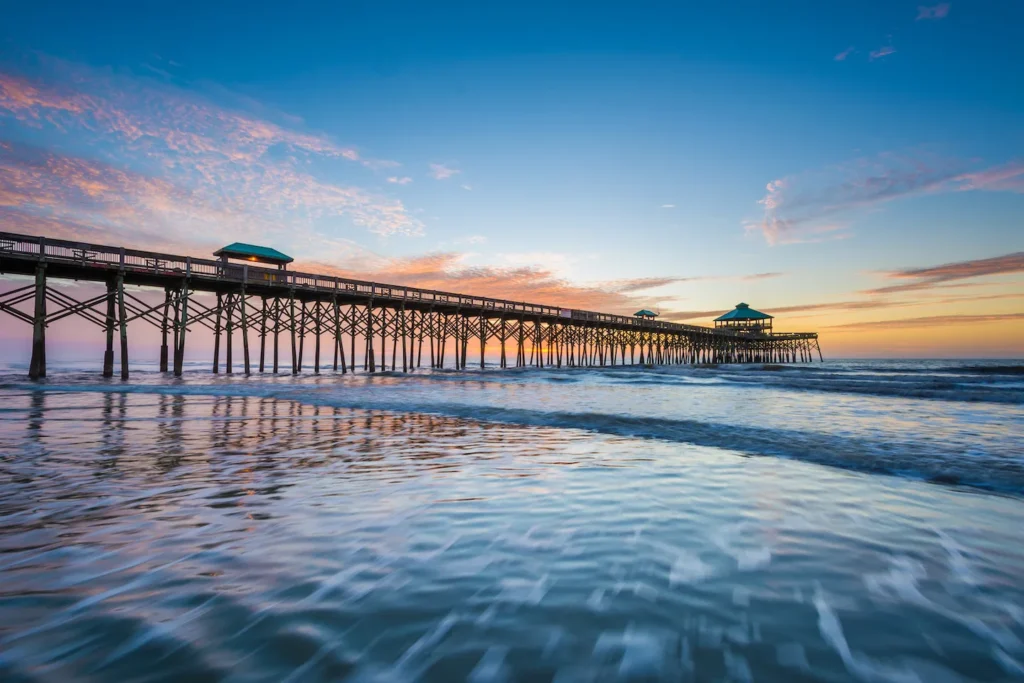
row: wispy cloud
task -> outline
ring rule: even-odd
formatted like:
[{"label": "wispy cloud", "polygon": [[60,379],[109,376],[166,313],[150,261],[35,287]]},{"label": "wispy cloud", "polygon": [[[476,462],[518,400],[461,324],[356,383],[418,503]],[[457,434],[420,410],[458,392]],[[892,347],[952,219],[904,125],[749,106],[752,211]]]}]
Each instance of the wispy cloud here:
[{"label": "wispy cloud", "polygon": [[1024,320],[1024,313],[1001,313],[997,314],[973,315],[968,314],[960,315],[944,315],[899,319],[850,323],[828,326],[824,329],[864,330],[879,329],[896,329],[962,325],[975,325],[988,323]]},{"label": "wispy cloud", "polygon": [[868,290],[866,294],[886,294],[927,289],[947,283],[988,276],[1018,273],[1024,273],[1024,252],[1015,252],[1001,256],[957,262],[922,268],[911,268],[881,273],[886,278],[906,281],[899,284]]},{"label": "wispy cloud", "polygon": [[781,277],[786,274],[779,272],[766,272],[746,275],[727,275],[717,276],[713,275],[684,277],[678,276],[647,277],[613,280],[600,283],[601,288],[622,293],[630,293],[651,290],[672,284],[701,281],[756,281]]},{"label": "wispy cloud", "polygon": [[694,311],[662,311],[660,319],[670,322],[686,322],[696,320],[703,320],[715,318],[731,310],[731,308],[721,309]]},{"label": "wispy cloud", "polygon": [[851,216],[858,211],[904,197],[930,193],[978,190],[1024,192],[1024,162],[1014,161],[990,168],[971,169],[971,163],[920,152],[905,153],[885,153],[869,158],[862,158],[828,168],[773,180],[766,185],[766,195],[758,202],[763,208],[763,216],[759,221],[745,223],[749,231],[760,231],[771,245],[845,236],[844,229]]},{"label": "wispy cloud", "polygon": [[624,293],[631,293],[651,290],[671,284],[687,281],[689,278],[679,277],[644,277],[611,281],[603,283],[603,287],[615,292]]},{"label": "wispy cloud", "polygon": [[464,184],[460,187],[464,190],[468,191],[472,191],[473,187],[468,184]]},{"label": "wispy cloud", "polygon": [[[456,292],[471,292],[475,295],[564,307],[624,314],[631,314],[638,305],[637,301],[625,294],[594,286],[583,286],[571,283],[557,274],[554,269],[538,264],[522,265],[469,267],[465,265],[465,255],[457,252],[441,252],[414,257],[390,259],[375,257],[362,253],[340,263],[310,263],[297,265],[320,272],[331,273],[359,279]],[[564,261],[549,254],[537,254],[539,258],[550,261]]]},{"label": "wispy cloud", "polygon": [[9,145],[0,147],[0,214],[4,223],[30,233],[47,234],[54,228],[65,238],[93,241],[120,241],[137,246],[183,249],[214,245],[235,239],[277,243],[290,250],[307,248],[312,253],[332,253],[340,237],[314,230],[312,223],[294,220],[286,221],[281,217],[300,211],[309,216],[314,211],[330,215],[345,215],[356,223],[378,230],[401,218],[402,206],[367,194],[358,189],[321,185],[311,179],[288,178],[279,169],[273,195],[247,194],[216,196],[208,188],[179,185],[167,179],[126,170],[87,159],[56,155],[37,148]]},{"label": "wispy cloud", "polygon": [[973,296],[967,296],[932,298],[925,296],[914,299],[894,299],[875,297],[870,299],[852,300],[771,307],[764,309],[772,313],[800,313],[833,312],[928,306],[956,304],[962,303],[1024,298],[1024,292],[1015,293]]},{"label": "wispy cloud", "polygon": [[[347,224],[361,226],[381,235],[420,234],[423,227],[400,202],[338,180],[349,163],[372,167],[390,166],[395,163],[364,158],[355,148],[337,144],[328,138],[218,105],[192,92],[149,78],[112,73],[45,59],[39,76],[32,78],[0,72],[0,121],[6,120],[5,135],[15,136],[34,129],[33,138],[46,140],[47,149],[7,142],[1,150],[3,211],[107,230],[185,236],[204,229],[206,238],[229,238],[247,226],[264,226],[321,236],[326,241],[337,239]],[[94,149],[104,162],[48,150],[70,147]]]},{"label": "wispy cloud", "polygon": [[845,61],[856,49],[852,46],[846,49],[835,55],[834,60],[837,61]]},{"label": "wispy cloud", "polygon": [[660,206],[662,207],[660,208],[666,209],[670,209],[675,208],[676,204],[664,204]]},{"label": "wispy cloud", "polygon": [[443,164],[431,163],[429,166],[429,175],[436,180],[445,180],[461,173],[461,171]]},{"label": "wispy cloud", "polygon": [[[1024,292],[1012,292],[1000,294],[933,298],[924,296],[913,299],[899,299],[877,298],[810,303],[782,306],[757,306],[758,309],[773,315],[782,315],[796,313],[838,313],[854,311],[864,311],[931,306],[945,306],[954,304],[973,303],[984,301],[1024,299]],[[706,319],[716,317],[730,309],[719,310],[681,311],[666,313],[663,318],[680,321]]]},{"label": "wispy cloud", "polygon": [[917,21],[926,20],[938,20],[944,18],[949,14],[951,7],[951,3],[940,3],[934,6],[918,6],[918,14],[916,18]]},{"label": "wispy cloud", "polygon": [[393,184],[404,185],[408,184],[412,182],[412,178],[405,176],[400,177],[396,176],[392,176],[387,178],[387,182]]},{"label": "wispy cloud", "polygon": [[886,45],[873,50],[869,53],[869,58],[873,61],[895,53],[896,51],[894,47],[890,45]]}]

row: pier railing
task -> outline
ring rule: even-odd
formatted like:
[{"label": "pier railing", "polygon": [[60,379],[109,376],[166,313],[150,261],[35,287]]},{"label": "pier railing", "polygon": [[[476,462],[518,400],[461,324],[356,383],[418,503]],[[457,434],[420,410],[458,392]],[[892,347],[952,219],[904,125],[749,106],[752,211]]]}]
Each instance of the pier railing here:
[{"label": "pier railing", "polygon": [[222,261],[11,233],[0,232],[0,257],[15,257],[72,264],[83,268],[112,269],[138,274],[206,280],[222,281],[299,290],[353,295],[423,304],[437,304],[490,311],[496,314],[565,319],[653,331],[702,333],[723,337],[747,336],[734,331],[611,314],[485,297],[480,297],[412,287],[383,284],[333,276],[267,268],[248,264],[226,263]]}]

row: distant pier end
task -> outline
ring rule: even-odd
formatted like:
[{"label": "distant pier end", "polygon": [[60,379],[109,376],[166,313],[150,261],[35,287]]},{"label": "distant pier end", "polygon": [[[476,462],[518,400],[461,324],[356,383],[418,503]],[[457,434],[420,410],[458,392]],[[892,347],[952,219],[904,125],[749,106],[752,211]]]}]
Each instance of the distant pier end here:
[{"label": "distant pier end", "polygon": [[[0,293],[0,310],[33,327],[30,378],[46,376],[46,327],[72,315],[97,326],[107,339],[101,372],[108,377],[114,374],[114,337],[120,340],[120,377],[129,378],[128,323],[148,323],[161,331],[160,370],[181,376],[188,333],[202,325],[215,336],[211,372],[235,372],[235,337],[240,334],[243,373],[281,370],[280,337],[284,333],[290,341],[290,373],[305,371],[304,351],[312,346],[314,372],[320,373],[323,345],[328,344],[333,370],[346,372],[407,371],[421,367],[467,369],[471,342],[482,369],[489,341],[500,345],[499,367],[593,367],[641,364],[770,363],[812,362],[815,352],[822,359],[817,333],[774,333],[771,316],[742,303],[708,327],[658,321],[657,314],[644,308],[631,317],[376,283],[286,270],[292,258],[274,249],[236,242],[218,250],[212,260],[0,232],[0,272],[34,276],[32,283]],[[50,279],[93,281],[106,284],[106,292],[81,300],[47,284]],[[154,304],[125,290],[125,284],[162,290],[164,297]],[[192,296],[195,292],[213,293],[216,298]],[[249,347],[255,336],[258,352]]]}]

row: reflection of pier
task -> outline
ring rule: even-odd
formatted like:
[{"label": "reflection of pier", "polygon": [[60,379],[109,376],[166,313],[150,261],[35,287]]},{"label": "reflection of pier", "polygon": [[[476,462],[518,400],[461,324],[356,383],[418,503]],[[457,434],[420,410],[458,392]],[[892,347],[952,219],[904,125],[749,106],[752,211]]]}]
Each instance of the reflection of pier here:
[{"label": "reflection of pier", "polygon": [[[30,377],[46,376],[46,327],[74,314],[100,327],[107,334],[103,374],[113,376],[114,335],[120,336],[120,377],[128,378],[128,322],[145,321],[161,330],[161,369],[181,376],[187,333],[199,324],[214,332],[213,371],[219,372],[221,347],[225,348],[225,373],[233,372],[236,333],[240,336],[244,372],[279,370],[280,335],[288,335],[292,374],[303,371],[306,345],[312,346],[314,372],[320,372],[325,340],[336,371],[410,370],[421,366],[467,368],[471,340],[482,368],[488,342],[498,342],[500,367],[567,367],[654,364],[773,362],[777,363],[809,362],[818,346],[817,333],[774,333],[759,329],[712,328],[366,282],[218,260],[201,259],[0,232],[0,272],[34,275],[35,282],[0,294],[0,309],[34,327]],[[80,301],[47,284],[49,278],[106,283],[106,292]],[[153,305],[125,290],[125,284],[163,289],[164,297]],[[206,306],[196,292],[215,293],[216,302]],[[253,334],[258,340],[258,360],[252,361],[250,343]]]}]

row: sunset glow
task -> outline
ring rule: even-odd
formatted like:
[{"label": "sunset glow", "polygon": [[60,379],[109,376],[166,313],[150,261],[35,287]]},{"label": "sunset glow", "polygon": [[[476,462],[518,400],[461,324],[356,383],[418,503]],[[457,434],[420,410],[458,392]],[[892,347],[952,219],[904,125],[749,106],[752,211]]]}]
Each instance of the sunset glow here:
[{"label": "sunset glow", "polygon": [[[1020,5],[880,5],[864,10],[815,7],[820,22],[806,41],[788,40],[801,17],[743,2],[746,11],[663,9],[657,18],[638,9],[623,16],[591,11],[536,33],[527,11],[487,10],[440,25],[425,8],[382,20],[383,8],[347,15],[279,17],[275,40],[245,38],[267,18],[237,17],[242,26],[215,41],[194,41],[220,24],[214,15],[139,16],[111,23],[80,8],[44,22],[30,6],[12,9],[0,65],[0,230],[202,256],[234,240],[275,247],[295,257],[294,269],[615,314],[651,307],[665,320],[704,324],[742,300],[776,316],[776,331],[819,331],[828,356],[1019,357],[1024,353],[1024,158],[1021,45],[1010,28],[1024,19]],[[107,45],[132,20],[163,45]],[[312,56],[309,48],[337,31],[353,39]],[[28,337],[29,330],[4,325],[3,338]]]}]

